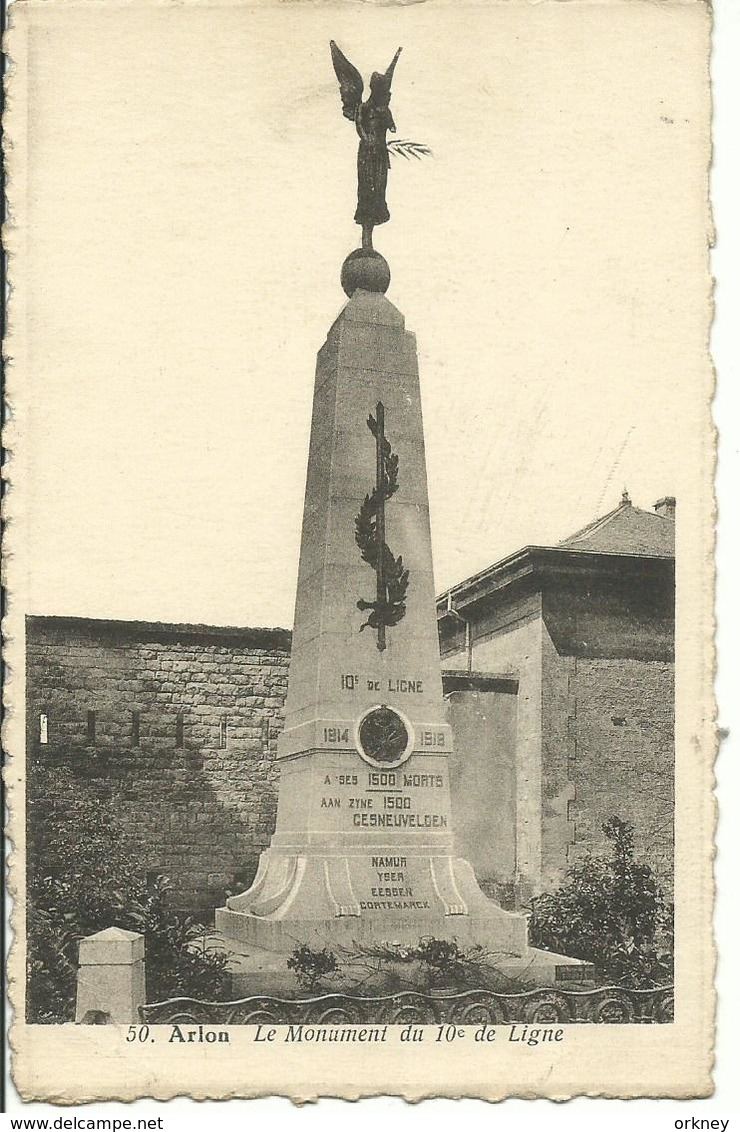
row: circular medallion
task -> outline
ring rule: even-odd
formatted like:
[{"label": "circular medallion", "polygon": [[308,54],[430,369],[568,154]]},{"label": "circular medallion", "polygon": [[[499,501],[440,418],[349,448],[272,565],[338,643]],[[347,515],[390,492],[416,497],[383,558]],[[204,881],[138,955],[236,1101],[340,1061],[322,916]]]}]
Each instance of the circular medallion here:
[{"label": "circular medallion", "polygon": [[359,753],[368,762],[377,767],[391,767],[399,765],[410,755],[413,742],[410,724],[396,711],[384,705],[373,708],[362,717],[357,727],[357,745]]}]

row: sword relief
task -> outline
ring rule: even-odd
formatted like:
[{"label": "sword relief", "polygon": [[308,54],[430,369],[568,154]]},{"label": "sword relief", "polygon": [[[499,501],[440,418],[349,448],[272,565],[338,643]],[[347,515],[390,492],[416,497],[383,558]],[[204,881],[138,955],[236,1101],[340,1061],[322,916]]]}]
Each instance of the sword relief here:
[{"label": "sword relief", "polygon": [[382,402],[377,402],[375,418],[371,413],[366,423],[376,442],[376,483],[372,493],[366,496],[355,521],[355,538],[363,560],[376,570],[376,601],[370,602],[360,599],[356,607],[361,611],[369,611],[368,619],[360,628],[360,632],[367,627],[377,630],[377,650],[384,651],[386,647],[386,629],[399,623],[406,614],[405,600],[409,579],[409,570],[404,567],[402,556],[395,558],[386,541],[385,518],[385,503],[399,490],[398,473],[398,456],[392,452],[391,446],[385,434],[385,409]]}]

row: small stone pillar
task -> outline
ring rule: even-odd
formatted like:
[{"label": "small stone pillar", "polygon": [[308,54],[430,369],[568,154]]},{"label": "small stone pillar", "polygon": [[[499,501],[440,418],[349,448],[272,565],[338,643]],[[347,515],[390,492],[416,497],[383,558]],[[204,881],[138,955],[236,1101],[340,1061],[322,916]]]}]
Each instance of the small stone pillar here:
[{"label": "small stone pillar", "polygon": [[116,927],[111,927],[80,940],[77,989],[76,1022],[95,1024],[131,1024],[139,1021],[138,1007],[145,1002],[145,968],[144,961],[145,941],[141,934]]}]

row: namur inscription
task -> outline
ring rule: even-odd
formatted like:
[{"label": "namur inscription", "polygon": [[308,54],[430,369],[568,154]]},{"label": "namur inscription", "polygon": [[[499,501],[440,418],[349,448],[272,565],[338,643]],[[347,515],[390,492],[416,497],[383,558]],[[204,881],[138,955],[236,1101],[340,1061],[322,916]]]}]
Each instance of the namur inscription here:
[{"label": "namur inscription", "polygon": [[[398,51],[389,70],[372,76],[370,98],[362,103],[363,80],[335,44],[331,47],[344,115],[354,120],[359,134],[357,223],[362,226],[362,246],[348,256],[340,275],[347,299],[317,356],[295,612],[284,729],[277,745],[280,774],[276,828],[249,890],[231,897],[216,913],[216,928],[244,955],[250,948],[285,954],[302,942],[313,946],[371,944],[386,941],[414,944],[429,936],[451,939],[509,957],[514,966],[531,966],[535,954],[527,945],[526,917],[502,909],[482,893],[469,862],[457,854],[451,813],[448,762],[454,744],[443,701],[430,530],[425,453],[416,342],[400,311],[386,298],[391,269],[372,243],[373,228],[389,218],[385,197],[390,154],[385,131],[396,128],[388,111]],[[537,954],[540,977],[568,959]]]}]

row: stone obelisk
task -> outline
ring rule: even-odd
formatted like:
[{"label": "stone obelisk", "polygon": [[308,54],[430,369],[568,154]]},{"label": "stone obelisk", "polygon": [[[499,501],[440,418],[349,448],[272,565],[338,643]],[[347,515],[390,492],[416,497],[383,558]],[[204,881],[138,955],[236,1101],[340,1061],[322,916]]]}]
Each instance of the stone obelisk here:
[{"label": "stone obelisk", "polygon": [[351,295],[318,355],[285,725],[278,748],[281,769],[276,830],[251,888],[217,911],[217,927],[228,936],[271,949],[292,949],[297,939],[305,942],[396,940],[413,943],[428,935],[495,944],[502,950],[521,954],[526,944],[525,918],[502,911],[481,893],[469,863],[455,856],[449,797],[448,758],[453,744],[443,705],[416,344],[400,313],[382,293],[387,275],[374,255],[354,259],[343,276]]},{"label": "stone obelisk", "polygon": [[469,863],[455,854],[450,805],[448,763],[453,743],[443,704],[416,343],[399,310],[385,297],[391,276],[386,262],[372,247],[372,227],[389,219],[385,199],[390,81],[398,54],[385,75],[372,75],[368,101],[361,103],[362,79],[337,48],[331,46],[346,116],[355,119],[360,136],[357,222],[363,226],[363,246],[345,260],[341,281],[348,298],[318,354],[285,726],[279,741],[280,776],[276,830],[249,890],[232,898],[216,914],[217,928],[228,938],[272,951],[291,951],[297,942],[317,945],[388,940],[413,943],[432,935],[523,957],[527,949],[525,916],[504,911],[482,894]]}]

